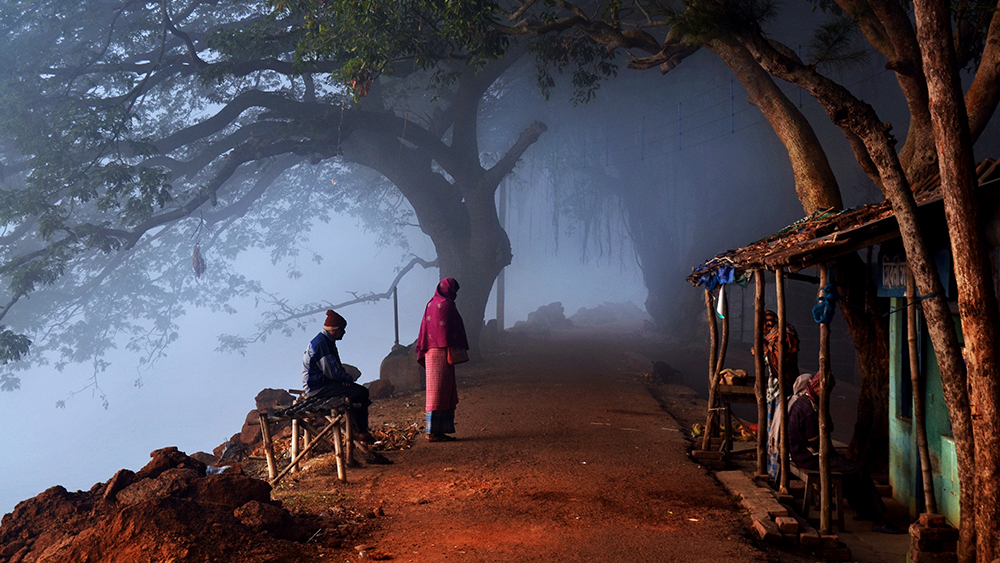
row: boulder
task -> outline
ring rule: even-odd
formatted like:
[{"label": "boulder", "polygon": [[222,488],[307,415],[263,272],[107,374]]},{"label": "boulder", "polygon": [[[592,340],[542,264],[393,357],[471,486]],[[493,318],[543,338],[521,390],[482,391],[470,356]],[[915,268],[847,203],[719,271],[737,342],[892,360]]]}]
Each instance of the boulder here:
[{"label": "boulder", "polygon": [[233,515],[245,526],[257,533],[267,532],[275,537],[292,541],[304,540],[303,531],[286,511],[272,504],[251,500],[233,511]]},{"label": "boulder", "polygon": [[573,327],[573,323],[565,317],[564,308],[560,302],[553,302],[551,304],[539,307],[536,311],[528,314],[526,321],[519,321],[514,325],[513,329],[535,332],[553,329],[560,329]]},{"label": "boulder", "polygon": [[380,367],[380,380],[386,380],[392,384],[396,393],[402,393],[414,391],[422,391],[425,387],[424,370],[417,362],[414,346],[394,346],[393,350],[382,360]]},{"label": "boulder", "polygon": [[294,402],[295,397],[283,389],[277,389],[265,388],[255,396],[256,411],[252,411],[256,416],[256,412],[265,412],[269,413],[289,406]]},{"label": "boulder", "polygon": [[394,384],[387,379],[378,379],[380,380],[375,380],[366,384],[369,390],[371,400],[383,399],[391,397],[394,391]]}]

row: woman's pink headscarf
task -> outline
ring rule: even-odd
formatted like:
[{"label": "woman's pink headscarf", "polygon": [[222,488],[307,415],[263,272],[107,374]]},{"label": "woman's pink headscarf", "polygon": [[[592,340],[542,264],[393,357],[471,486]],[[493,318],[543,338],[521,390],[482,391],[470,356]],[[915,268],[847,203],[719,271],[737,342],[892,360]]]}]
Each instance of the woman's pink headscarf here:
[{"label": "woman's pink headscarf", "polygon": [[459,288],[458,282],[453,278],[444,278],[438,285],[435,294],[427,304],[416,343],[416,348],[418,355],[418,363],[424,366],[424,357],[428,349],[451,347],[469,349],[463,321],[454,302]]}]

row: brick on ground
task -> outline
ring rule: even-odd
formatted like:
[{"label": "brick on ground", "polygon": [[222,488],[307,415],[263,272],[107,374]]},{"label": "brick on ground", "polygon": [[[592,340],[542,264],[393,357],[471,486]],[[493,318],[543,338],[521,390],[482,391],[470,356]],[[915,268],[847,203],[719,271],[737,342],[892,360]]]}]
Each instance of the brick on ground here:
[{"label": "brick on ground", "polygon": [[909,530],[911,537],[917,540],[958,540],[958,530],[954,528],[948,527],[933,528],[920,526],[915,523],[910,526]]},{"label": "brick on ground", "polygon": [[938,528],[947,527],[948,525],[944,516],[939,514],[927,513],[921,513],[918,520],[919,527]]},{"label": "brick on ground", "polygon": [[816,547],[820,546],[820,535],[818,531],[809,524],[806,520],[795,514],[795,518],[799,525],[799,541],[800,545],[808,547]]},{"label": "brick on ground", "polygon": [[784,516],[775,517],[775,521],[780,531],[784,534],[793,534],[797,536],[799,529],[798,521],[794,517]]},{"label": "brick on ground", "polygon": [[771,519],[765,519],[753,518],[753,524],[754,528],[760,538],[765,541],[771,543],[780,543],[783,538],[781,533],[776,524]]},{"label": "brick on ground", "polygon": [[820,534],[820,547],[823,549],[833,549],[838,547],[841,543],[837,535],[829,534]]}]

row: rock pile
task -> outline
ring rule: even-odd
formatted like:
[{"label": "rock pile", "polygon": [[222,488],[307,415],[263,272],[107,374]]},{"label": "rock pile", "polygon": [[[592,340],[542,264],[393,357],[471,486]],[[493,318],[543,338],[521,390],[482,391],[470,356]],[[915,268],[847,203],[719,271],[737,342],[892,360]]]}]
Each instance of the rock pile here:
[{"label": "rock pile", "polygon": [[316,555],[315,546],[303,544],[316,524],[295,519],[270,498],[271,486],[267,483],[244,475],[240,467],[213,468],[171,447],[151,452],[152,460],[138,472],[122,469],[108,482],[95,484],[89,491],[69,492],[61,486],[52,487],[36,497],[19,503],[13,512],[4,516],[0,530],[0,560],[10,563],[100,561],[105,563],[235,561],[247,563],[269,561],[309,561]]}]

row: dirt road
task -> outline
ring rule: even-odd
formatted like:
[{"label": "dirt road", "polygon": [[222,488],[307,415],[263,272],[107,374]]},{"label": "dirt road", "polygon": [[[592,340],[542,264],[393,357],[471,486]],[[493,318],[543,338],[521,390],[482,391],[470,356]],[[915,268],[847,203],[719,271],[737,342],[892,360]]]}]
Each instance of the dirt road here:
[{"label": "dirt road", "polygon": [[[708,472],[688,460],[683,430],[648,391],[640,375],[639,363],[624,353],[636,343],[601,341],[576,333],[550,339],[527,339],[485,364],[459,367],[460,403],[456,414],[459,442],[429,444],[420,437],[412,450],[389,454],[395,465],[352,470],[349,485],[331,485],[331,493],[354,511],[375,510],[365,556],[426,563],[442,561],[478,562],[553,561],[575,562],[764,561],[771,559],[751,542],[739,510]],[[409,405],[374,407],[375,425],[408,409],[417,417],[422,410],[422,395],[401,399]]]}]

